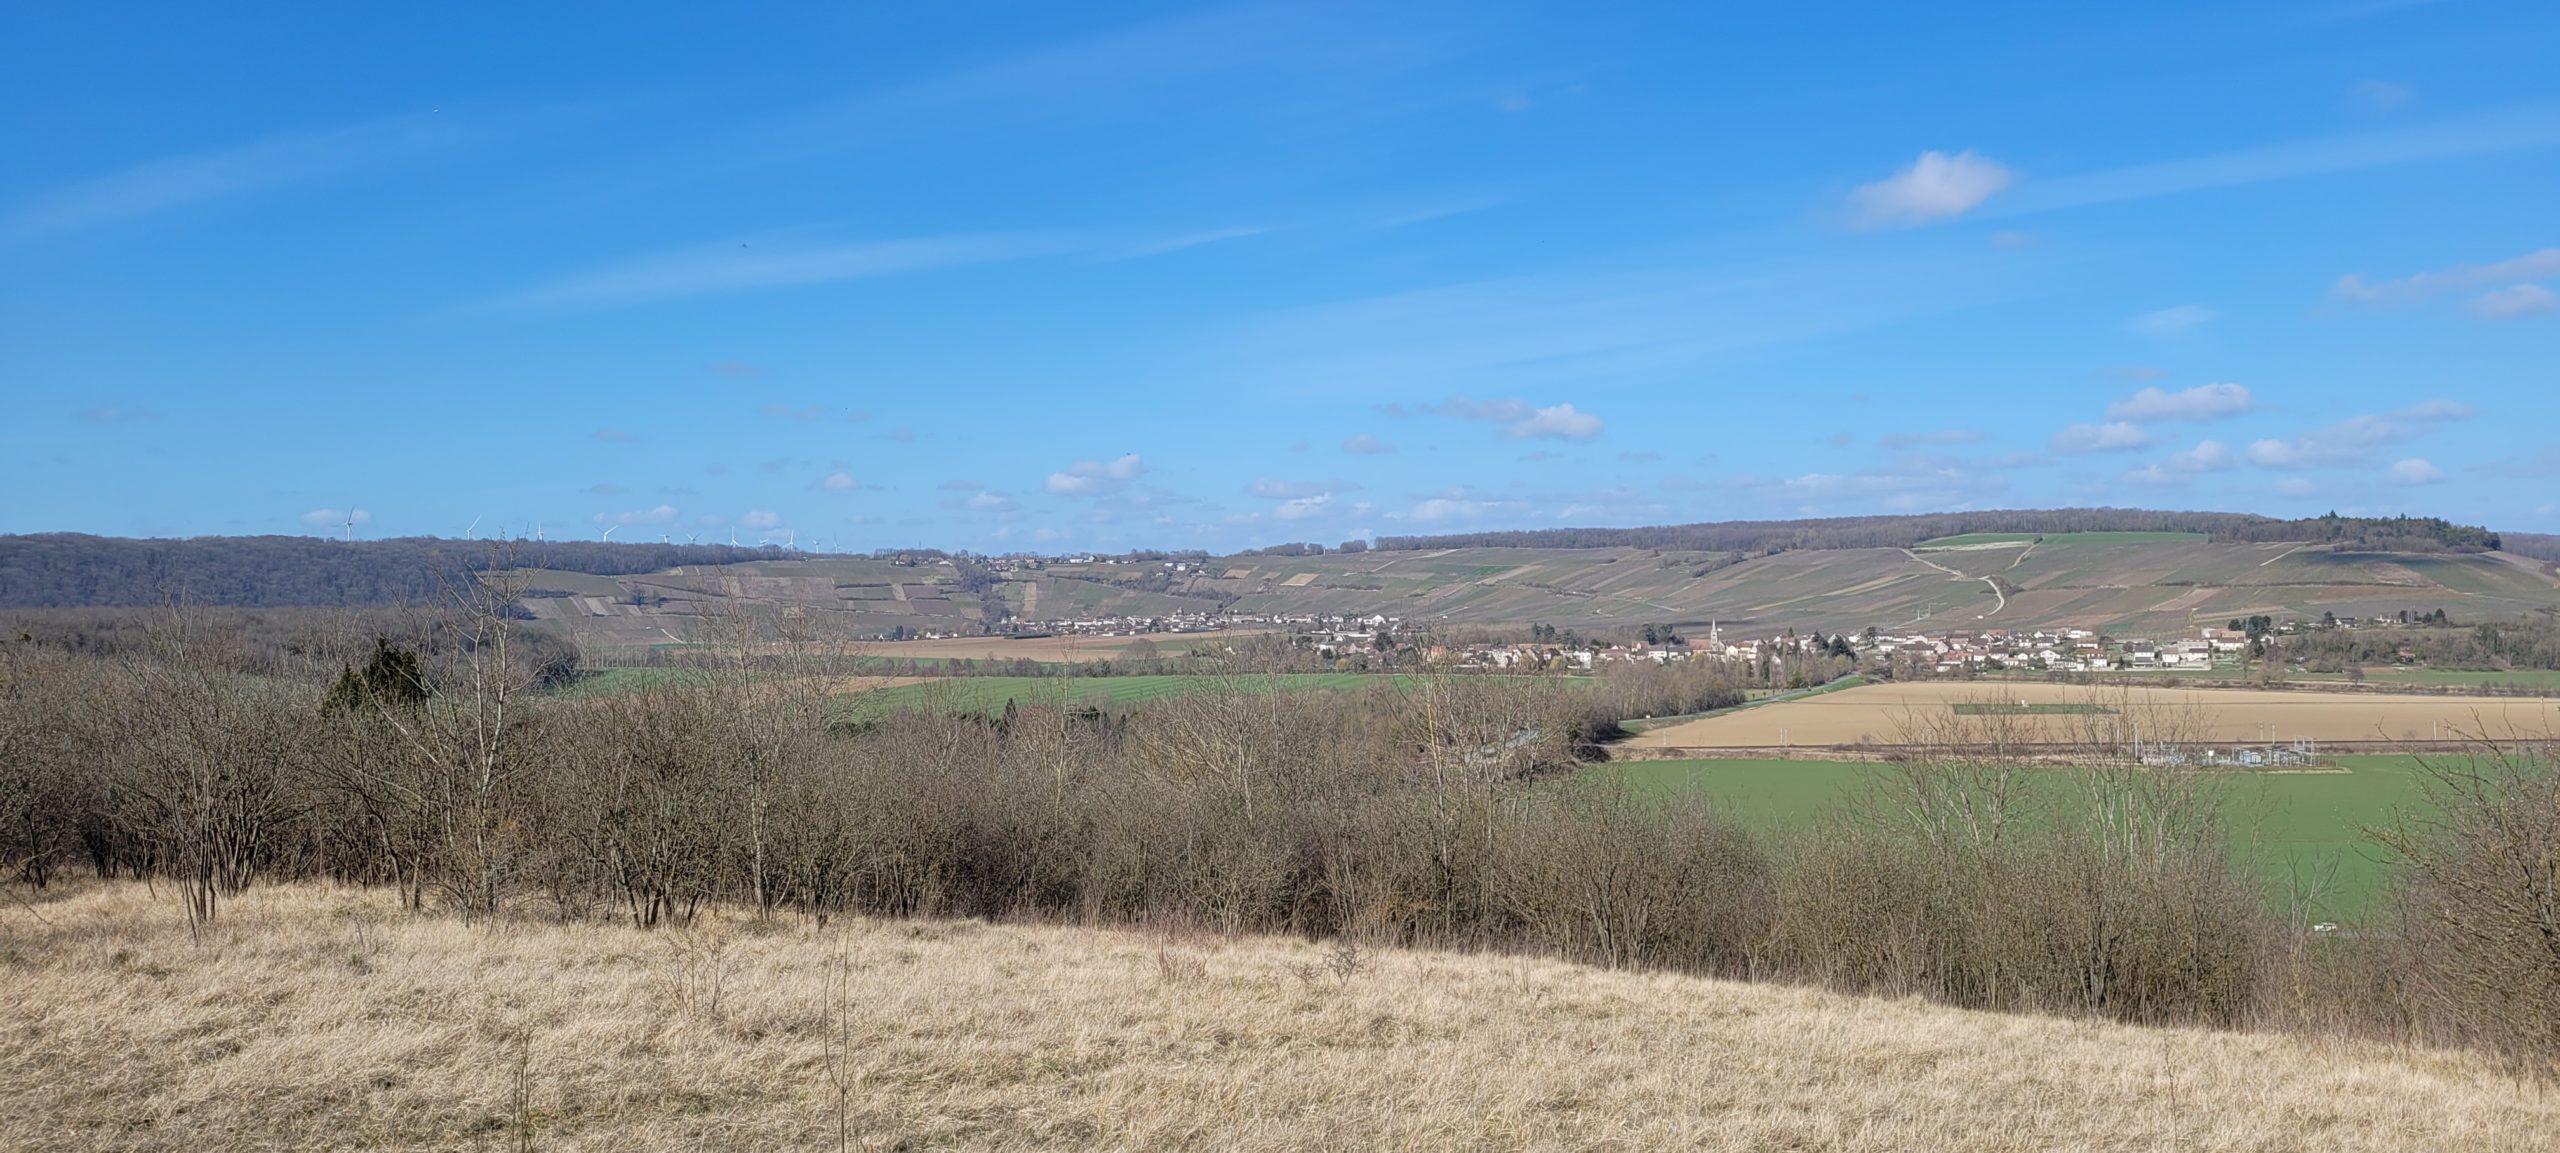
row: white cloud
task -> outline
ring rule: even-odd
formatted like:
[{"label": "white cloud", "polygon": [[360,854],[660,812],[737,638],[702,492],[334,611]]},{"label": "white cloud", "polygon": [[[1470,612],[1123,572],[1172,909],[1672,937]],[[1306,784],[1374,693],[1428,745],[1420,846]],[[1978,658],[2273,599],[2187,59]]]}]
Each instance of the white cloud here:
[{"label": "white cloud", "polygon": [[2011,184],[2015,177],[2009,169],[1970,150],[1951,155],[1933,150],[1923,152],[1912,165],[1883,180],[1858,187],[1850,197],[1861,227],[1907,227],[1963,216]]},{"label": "white cloud", "polygon": [[1504,436],[1513,439],[1553,439],[1586,440],[1598,436],[1602,429],[1602,419],[1567,403],[1541,407],[1515,397],[1478,401],[1460,394],[1442,402],[1407,409],[1400,405],[1382,405],[1379,410],[1386,415],[1403,416],[1417,413],[1504,424]]},{"label": "white cloud", "polygon": [[2380,446],[2414,439],[2425,431],[2420,425],[2468,419],[2473,411],[2467,406],[2447,400],[2430,400],[2384,416],[2359,415],[2296,439],[2264,439],[2253,442],[2247,452],[2248,462],[2262,467],[2288,469],[2348,464],[2362,461]]},{"label": "white cloud", "polygon": [[327,528],[344,528],[350,521],[357,527],[369,525],[373,518],[369,510],[357,508],[350,511],[327,508],[313,509],[301,515],[301,521],[308,526]]},{"label": "white cloud", "polygon": [[963,503],[964,507],[974,511],[999,511],[1013,506],[1011,500],[1003,495],[991,492],[981,491],[972,494]]},{"label": "white cloud", "polygon": [[1294,521],[1318,515],[1327,510],[1332,498],[1330,493],[1285,500],[1272,511],[1277,520]]},{"label": "white cloud", "polygon": [[2123,478],[2136,483],[2158,485],[2182,483],[2188,478],[2201,473],[2227,471],[2239,465],[2238,455],[2227,445],[2219,441],[2205,440],[2190,449],[2173,453],[2167,460],[2127,472]]},{"label": "white cloud", "polygon": [[2169,421],[2206,421],[2245,412],[2253,406],[2252,393],[2244,386],[2232,383],[2212,383],[2171,393],[2157,387],[2147,387],[2127,398],[2110,404],[2106,412],[2108,420],[2138,422]]},{"label": "white cloud", "polygon": [[1396,451],[1393,445],[1388,444],[1369,434],[1356,434],[1341,441],[1341,447],[1344,452],[1357,455],[1376,455],[1392,453]]},{"label": "white cloud", "polygon": [[850,491],[858,486],[858,482],[846,472],[839,471],[826,476],[820,483],[821,487],[829,491]]},{"label": "white cloud", "polygon": [[595,524],[621,526],[670,523],[678,518],[679,511],[671,505],[662,504],[649,509],[611,513],[597,513],[591,519]]},{"label": "white cloud", "polygon": [[2051,447],[2058,452],[2079,453],[2134,450],[2149,447],[2152,442],[2149,434],[2137,425],[2122,421],[2110,421],[2104,424],[2078,423],[2067,427],[2051,437]]},{"label": "white cloud", "polygon": [[746,527],[757,529],[768,529],[780,526],[783,518],[777,513],[769,510],[756,509],[748,511],[739,518],[739,523]]},{"label": "white cloud", "polygon": [[2497,285],[2511,285],[2560,277],[2560,248],[2548,248],[2484,265],[2459,264],[2394,280],[2369,281],[2360,273],[2343,276],[2332,286],[2333,297],[2352,303],[2382,306],[2411,304],[2440,295]]},{"label": "white cloud", "polygon": [[2134,316],[2127,324],[2135,331],[2150,336],[2171,336],[2205,325],[2219,318],[2219,312],[2201,305],[2187,304],[2160,309]]},{"label": "white cloud", "polygon": [[1984,439],[1984,433],[1969,429],[1945,429],[1924,432],[1906,433],[1891,433],[1880,436],[1877,441],[1878,447],[1891,448],[1904,448],[1928,445],[1950,445],[1978,443]]},{"label": "white cloud", "polygon": [[2407,458],[2395,462],[2388,471],[2389,480],[2396,485],[2411,486],[2434,484],[2444,480],[2444,473],[2439,468],[2423,458]]},{"label": "white cloud", "polygon": [[2522,283],[2484,293],[2470,301],[2469,308],[2474,314],[2489,319],[2511,319],[2560,312],[2560,295],[2538,284]]},{"label": "white cloud", "polygon": [[1504,435],[1514,439],[1544,438],[1574,440],[1586,440],[1598,436],[1602,429],[1602,421],[1596,415],[1579,411],[1570,402],[1537,409],[1533,414],[1510,425]]},{"label": "white cloud", "polygon": [[1106,461],[1080,460],[1046,478],[1043,486],[1052,494],[1070,496],[1091,495],[1115,489],[1143,473],[1146,467],[1139,454],[1131,453]]}]

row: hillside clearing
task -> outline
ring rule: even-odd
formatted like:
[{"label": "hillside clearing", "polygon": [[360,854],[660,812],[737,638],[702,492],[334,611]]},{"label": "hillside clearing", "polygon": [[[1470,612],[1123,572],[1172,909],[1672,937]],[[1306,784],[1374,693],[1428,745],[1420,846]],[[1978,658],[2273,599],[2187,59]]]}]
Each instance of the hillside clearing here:
[{"label": "hillside clearing", "polygon": [[201,946],[192,945],[172,899],[110,883],[5,913],[13,1024],[0,1038],[0,1150],[150,1150],[311,1147],[616,1149],[803,1148],[854,1148],[1298,1149],[1302,1148],[2089,1149],[2357,1150],[2560,1147],[2560,1098],[2522,1088],[2467,1056],[2337,1041],[2014,1016],[1527,959],[1399,951],[1363,952],[1334,967],[1326,947],[1299,941],[948,922],[713,923],[687,932],[511,923],[488,927],[400,914],[385,894],[310,886],[255,889],[232,904]]}]

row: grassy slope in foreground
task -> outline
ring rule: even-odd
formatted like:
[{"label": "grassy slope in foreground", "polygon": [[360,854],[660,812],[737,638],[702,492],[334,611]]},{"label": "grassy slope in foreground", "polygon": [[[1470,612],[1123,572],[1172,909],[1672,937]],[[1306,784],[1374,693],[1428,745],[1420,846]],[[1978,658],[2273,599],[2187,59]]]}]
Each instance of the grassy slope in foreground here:
[{"label": "grassy slope in foreground", "polygon": [[[2525,1091],[2472,1058],[2336,1041],[2013,1016],[1519,958],[1380,951],[1347,980],[1322,974],[1320,946],[1274,939],[1153,938],[1122,932],[968,923],[716,924],[686,932],[522,923],[489,928],[399,914],[383,894],[305,887],[259,889],[231,902],[203,945],[191,945],[172,897],[117,883],[7,914],[12,1008],[0,1041],[0,1149],[133,1150],[263,1147],[513,1148],[520,1115],[539,1149],[837,1148],[829,1031],[850,1041],[844,1110],[852,1147],[1214,1149],[1670,1148],[1895,1150],[2560,1148],[2560,1098]],[[529,1088],[522,1115],[514,1108],[520,1053]]]}]

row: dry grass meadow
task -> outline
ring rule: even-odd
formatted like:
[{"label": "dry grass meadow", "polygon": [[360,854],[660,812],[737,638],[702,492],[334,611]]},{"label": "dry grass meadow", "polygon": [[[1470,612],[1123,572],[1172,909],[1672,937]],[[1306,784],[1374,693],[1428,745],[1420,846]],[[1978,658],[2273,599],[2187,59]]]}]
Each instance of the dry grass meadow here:
[{"label": "dry grass meadow", "polygon": [[1497,956],[1410,952],[1343,954],[1303,941],[940,921],[747,922],[719,913],[684,931],[460,920],[403,914],[385,893],[309,885],[262,887],[239,896],[197,945],[168,890],[87,881],[0,910],[0,1148],[15,1150],[446,1148],[636,1150],[731,1148],[2212,1150],[2560,1149],[2560,1095],[2517,1084],[2474,1057],[2297,1036],[2127,1027]]},{"label": "dry grass meadow", "polygon": [[1922,681],[1861,686],[1651,729],[1625,742],[1628,747],[1693,749],[1892,744],[1914,729],[1929,729],[1960,703],[2104,708],[2108,714],[2021,716],[2011,722],[2026,739],[2073,745],[2114,717],[2160,720],[2196,740],[2234,744],[2305,739],[2321,742],[2445,742],[2464,738],[2536,742],[2560,736],[2560,699],[2126,686],[2083,687],[2059,684]]}]

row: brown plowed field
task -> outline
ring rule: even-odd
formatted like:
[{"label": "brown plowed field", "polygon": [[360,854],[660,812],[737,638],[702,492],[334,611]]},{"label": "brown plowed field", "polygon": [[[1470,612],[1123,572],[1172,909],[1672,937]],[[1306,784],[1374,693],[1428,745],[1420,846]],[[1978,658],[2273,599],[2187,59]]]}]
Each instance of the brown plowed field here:
[{"label": "brown plowed field", "polygon": [[[1956,720],[2011,726],[2019,739],[2033,743],[2072,744],[2144,726],[2144,738],[2237,744],[2296,741],[2441,743],[2465,738],[2548,739],[2560,735],[2560,700],[2294,691],[1923,682],[1863,686],[1649,730],[1623,743],[1630,749],[1709,749],[1901,744],[1929,726]],[[2082,709],[2078,712],[1956,718],[1956,705]]]}]

